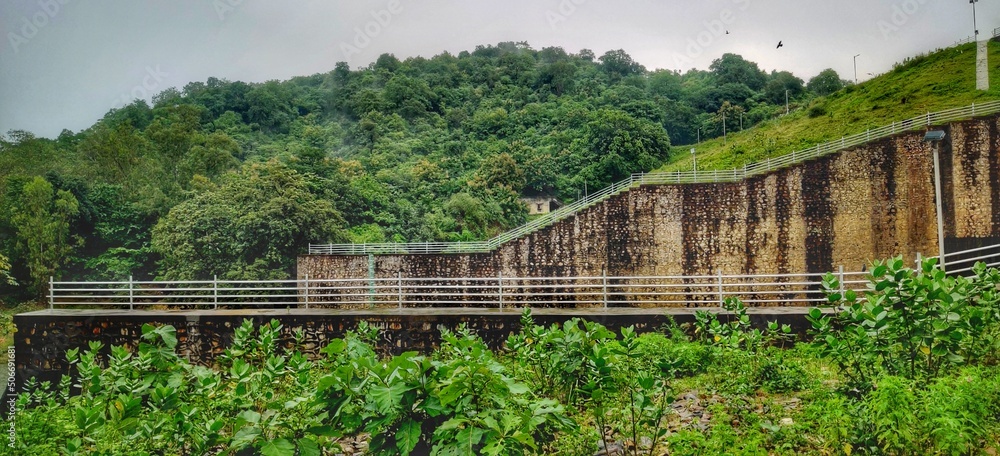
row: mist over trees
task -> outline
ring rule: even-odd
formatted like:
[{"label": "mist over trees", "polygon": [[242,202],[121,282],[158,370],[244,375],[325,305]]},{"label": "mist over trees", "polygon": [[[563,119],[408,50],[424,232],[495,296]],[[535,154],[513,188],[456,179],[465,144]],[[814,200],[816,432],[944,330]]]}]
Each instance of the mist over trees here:
[{"label": "mist over trees", "polygon": [[213,78],[157,93],[151,104],[140,100],[112,111],[87,130],[64,133],[52,141],[17,130],[0,137],[0,256],[1,294],[23,297],[42,293],[49,276],[66,279],[127,279],[282,278],[294,273],[294,258],[310,243],[483,240],[527,221],[527,211],[520,196],[547,193],[567,202],[633,173],[653,169],[667,159],[672,146],[721,135],[724,129],[745,128],[783,114],[786,92],[792,101],[831,93],[844,86],[838,75],[829,69],[807,82],[785,71],[766,72],[737,54],[724,54],[706,71],[648,70],[620,49],[598,55],[586,49],[574,54],[556,46],[535,50],[524,42],[505,42],[459,53],[404,59],[385,53],[367,67],[352,70],[342,61],[327,73],[252,84]]}]

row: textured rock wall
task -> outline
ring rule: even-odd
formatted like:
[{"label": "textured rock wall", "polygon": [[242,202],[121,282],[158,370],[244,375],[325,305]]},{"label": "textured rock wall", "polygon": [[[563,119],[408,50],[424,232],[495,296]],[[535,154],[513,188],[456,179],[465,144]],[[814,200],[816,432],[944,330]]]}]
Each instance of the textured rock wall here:
[{"label": "textured rock wall", "polygon": [[[252,319],[257,327],[277,318],[283,327],[277,345],[287,349],[296,349],[315,359],[333,338],[340,338],[364,321],[380,330],[376,348],[384,355],[397,354],[407,351],[429,352],[440,343],[440,327],[454,330],[464,324],[492,348],[500,348],[509,335],[519,330],[521,314],[517,312],[449,315],[428,314],[347,313],[319,310],[287,314],[283,311],[250,310],[223,312],[148,313],[90,312],[84,317],[74,314],[51,314],[39,312],[16,315],[14,321],[19,331],[14,336],[17,392],[28,378],[57,383],[62,375],[72,373],[64,355],[71,349],[87,350],[89,342],[101,341],[104,345],[102,352],[105,361],[112,345],[125,347],[134,352],[141,338],[142,324],[171,325],[177,329],[178,342],[176,353],[193,363],[210,366],[231,344],[234,331],[246,319]],[[595,321],[616,332],[624,327],[633,326],[640,332],[656,330],[667,321],[666,315],[615,315],[581,315],[583,319]],[[766,320],[776,318],[791,324],[802,324],[804,320],[792,314],[755,315],[755,324],[762,326]],[[576,315],[534,315],[535,323],[546,326],[562,322]],[[678,322],[693,321],[693,314],[684,314],[673,317]],[[295,334],[301,330],[303,345],[295,347]]]},{"label": "textured rock wall", "polygon": [[[847,270],[858,270],[869,261],[901,254],[909,261],[919,253],[930,256],[938,253],[933,164],[930,145],[923,141],[923,132],[911,132],[876,141],[853,149],[736,183],[644,186],[619,195],[545,229],[509,243],[491,254],[374,256],[376,277],[494,277],[501,273],[504,277],[691,275],[734,274],[765,274],[832,271],[842,264]],[[955,123],[944,128],[949,134],[940,146],[946,236],[952,241],[1000,237],[1000,118],[992,117]],[[367,278],[368,257],[300,256],[299,276]]]}]

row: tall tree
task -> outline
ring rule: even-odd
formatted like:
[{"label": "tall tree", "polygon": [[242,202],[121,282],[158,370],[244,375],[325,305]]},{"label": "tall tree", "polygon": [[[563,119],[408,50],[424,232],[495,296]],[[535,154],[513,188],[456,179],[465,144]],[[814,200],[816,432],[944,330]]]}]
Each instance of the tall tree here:
[{"label": "tall tree", "polygon": [[163,278],[174,280],[206,279],[216,276],[232,279],[271,279],[286,278],[293,275],[296,257],[311,243],[340,241],[344,239],[341,228],[342,220],[339,213],[330,202],[319,198],[309,191],[309,183],[304,176],[276,161],[252,165],[240,172],[226,175],[218,188],[205,191],[173,208],[154,228],[152,239],[153,248],[162,255],[161,272]]},{"label": "tall tree", "polygon": [[659,165],[669,155],[670,141],[662,126],[644,119],[637,119],[622,111],[610,109],[606,109],[596,113],[587,127],[587,143],[591,145],[591,151],[597,159],[589,168],[590,183],[604,186],[628,176],[634,172],[647,171]]},{"label": "tall tree", "polygon": [[621,49],[607,52],[599,58],[601,65],[601,69],[608,74],[612,81],[615,82],[633,75],[643,74],[646,70],[644,66],[634,61],[630,55],[623,50]]},{"label": "tall tree", "polygon": [[772,73],[765,87],[765,96],[768,101],[776,105],[783,105],[785,101],[786,93],[788,98],[793,100],[799,97],[804,91],[804,85],[802,80],[791,73],[786,71]]},{"label": "tall tree", "polygon": [[832,69],[827,69],[822,71],[816,76],[810,79],[807,85],[808,90],[822,96],[828,95],[839,90],[845,86],[838,73]]},{"label": "tall tree", "polygon": [[21,202],[14,210],[12,222],[16,229],[20,247],[23,252],[30,274],[32,290],[38,294],[43,293],[49,277],[59,275],[59,268],[64,264],[67,257],[82,240],[70,238],[70,226],[72,219],[78,212],[78,204],[76,199],[70,192],[63,190],[56,191],[50,183],[41,177],[35,177],[24,185],[21,197]]},{"label": "tall tree", "polygon": [[713,61],[709,68],[717,80],[718,84],[743,84],[755,91],[759,91],[763,89],[767,79],[767,75],[761,70],[755,62],[748,61],[738,54],[726,53],[720,58]]}]

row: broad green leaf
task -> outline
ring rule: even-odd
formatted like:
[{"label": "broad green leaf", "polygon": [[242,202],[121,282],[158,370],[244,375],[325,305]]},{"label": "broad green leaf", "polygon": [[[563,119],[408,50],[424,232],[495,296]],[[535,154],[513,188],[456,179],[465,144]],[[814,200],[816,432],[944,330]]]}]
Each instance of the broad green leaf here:
[{"label": "broad green leaf", "polygon": [[295,445],[291,442],[285,439],[277,439],[265,443],[260,447],[260,451],[263,456],[295,456]]},{"label": "broad green leaf", "polygon": [[237,427],[247,423],[252,424],[256,424],[260,423],[261,414],[256,411],[248,410],[237,415]]},{"label": "broad green leaf", "polygon": [[306,433],[307,433],[319,436],[332,437],[340,437],[342,433],[331,426],[317,426],[306,429]]},{"label": "broad green leaf", "polygon": [[419,442],[421,431],[421,427],[419,423],[411,419],[403,422],[400,426],[396,433],[397,448],[398,448],[402,455],[409,455],[414,449]]},{"label": "broad green leaf", "polygon": [[301,438],[297,440],[299,456],[321,456],[322,452],[317,442],[309,438]]},{"label": "broad green leaf", "polygon": [[388,386],[382,385],[376,385],[371,388],[369,392],[369,397],[374,401],[377,408],[380,413],[387,413],[394,409],[396,405],[400,402],[404,394],[407,390],[407,386],[400,382],[394,382]]},{"label": "broad green leaf", "polygon": [[260,428],[253,426],[248,426],[242,428],[235,434],[230,443],[230,446],[234,449],[242,449],[254,442],[261,434]]}]

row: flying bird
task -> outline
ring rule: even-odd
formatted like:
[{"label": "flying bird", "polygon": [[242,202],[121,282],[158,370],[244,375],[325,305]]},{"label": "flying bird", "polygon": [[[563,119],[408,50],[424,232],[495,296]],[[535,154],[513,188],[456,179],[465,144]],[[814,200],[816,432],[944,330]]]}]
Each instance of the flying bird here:
[{"label": "flying bird", "polygon": [[780,42],[778,43],[776,49],[781,47],[783,46],[782,41],[778,41]]},{"label": "flying bird", "polygon": [[730,33],[727,29],[725,32],[726,35],[730,34]]}]

